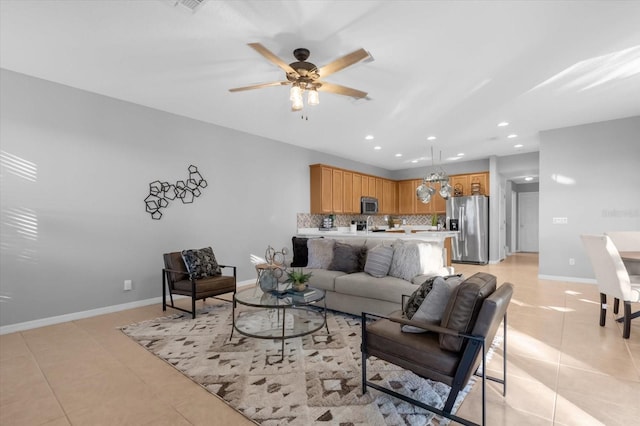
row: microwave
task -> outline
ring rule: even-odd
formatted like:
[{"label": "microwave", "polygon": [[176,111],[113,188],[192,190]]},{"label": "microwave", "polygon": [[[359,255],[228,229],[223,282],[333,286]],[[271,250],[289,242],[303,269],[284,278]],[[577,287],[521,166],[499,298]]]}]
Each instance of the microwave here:
[{"label": "microwave", "polygon": [[378,212],[378,201],[376,198],[366,197],[361,197],[361,214],[377,214]]}]

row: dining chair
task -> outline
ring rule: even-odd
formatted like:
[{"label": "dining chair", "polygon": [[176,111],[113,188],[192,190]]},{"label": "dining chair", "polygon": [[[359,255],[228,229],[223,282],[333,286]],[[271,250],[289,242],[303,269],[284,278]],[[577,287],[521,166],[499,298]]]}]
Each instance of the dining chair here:
[{"label": "dining chair", "polygon": [[608,235],[580,235],[591,263],[600,293],[600,326],[604,326],[606,321],[607,294],[624,302],[624,316],[616,321],[623,322],[623,338],[628,339],[630,334],[631,319],[640,316],[640,311],[631,313],[631,304],[640,302],[640,277],[634,275],[632,280],[624,264],[616,247]]}]

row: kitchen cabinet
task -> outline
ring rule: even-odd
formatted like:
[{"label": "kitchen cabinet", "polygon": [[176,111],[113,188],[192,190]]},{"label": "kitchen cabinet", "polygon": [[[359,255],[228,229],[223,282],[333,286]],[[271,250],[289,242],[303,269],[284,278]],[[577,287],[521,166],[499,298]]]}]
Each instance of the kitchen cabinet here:
[{"label": "kitchen cabinet", "polygon": [[[310,201],[312,214],[329,214],[333,213],[352,214],[360,214],[360,197],[374,197],[378,199],[380,214],[422,214],[426,215],[437,214],[444,214],[446,210],[446,201],[436,192],[429,203],[423,204],[416,198],[416,189],[422,183],[422,179],[412,179],[400,181],[396,181],[320,164],[310,165]],[[481,194],[489,195],[489,172],[484,172],[464,174],[451,175],[449,180],[453,190],[457,184],[462,188],[463,195],[471,195],[472,184],[478,184]],[[438,182],[434,188],[439,192],[440,186]]]},{"label": "kitchen cabinet", "polygon": [[353,193],[353,173],[345,171],[343,173],[343,193],[342,191],[343,199],[343,213],[354,213],[353,200],[354,200]]},{"label": "kitchen cabinet", "polygon": [[310,212],[317,214],[325,214],[333,212],[333,168],[322,165],[310,165]]},{"label": "kitchen cabinet", "polygon": [[333,213],[343,213],[343,170],[332,169],[332,209]]},{"label": "kitchen cabinet", "polygon": [[435,185],[436,192],[432,197],[429,203],[423,203],[417,199],[416,191],[418,186],[422,184],[422,179],[416,179],[398,182],[398,214],[424,214],[429,215],[434,214],[444,214],[446,211],[446,202],[439,194],[440,184]]},{"label": "kitchen cabinet", "polygon": [[398,181],[398,214],[415,214],[416,202],[417,202],[416,193],[416,186],[414,186],[414,180],[407,180],[403,181]]},{"label": "kitchen cabinet", "polygon": [[454,192],[457,184],[461,187],[463,196],[467,196],[472,195],[472,184],[477,183],[480,187],[480,195],[489,195],[489,172],[482,172],[480,173],[454,175],[450,176],[450,183]]},{"label": "kitchen cabinet", "polygon": [[397,214],[398,210],[397,205],[397,183],[394,181],[384,179],[382,182],[382,214]]},{"label": "kitchen cabinet", "polygon": [[362,193],[362,183],[363,179],[362,175],[353,172],[353,178],[352,176],[353,184],[352,201],[353,213],[359,214],[361,209],[360,204]]}]

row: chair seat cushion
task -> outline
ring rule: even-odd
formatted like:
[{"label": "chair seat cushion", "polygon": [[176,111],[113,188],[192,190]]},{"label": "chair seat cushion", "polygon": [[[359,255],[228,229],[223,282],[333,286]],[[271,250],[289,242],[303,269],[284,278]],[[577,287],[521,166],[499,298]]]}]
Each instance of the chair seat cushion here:
[{"label": "chair seat cushion", "polygon": [[394,364],[410,370],[421,376],[446,383],[450,385],[460,360],[460,354],[444,350],[440,347],[437,333],[425,333],[419,334],[405,333],[401,332],[401,324],[386,319],[382,319],[366,325],[366,341],[367,353]]},{"label": "chair seat cushion", "polygon": [[[202,279],[196,280],[196,298],[208,297],[234,291],[236,287],[236,281],[233,276],[219,275],[217,276],[204,278]],[[190,280],[183,280],[174,283],[174,293],[191,296],[192,285]]]}]

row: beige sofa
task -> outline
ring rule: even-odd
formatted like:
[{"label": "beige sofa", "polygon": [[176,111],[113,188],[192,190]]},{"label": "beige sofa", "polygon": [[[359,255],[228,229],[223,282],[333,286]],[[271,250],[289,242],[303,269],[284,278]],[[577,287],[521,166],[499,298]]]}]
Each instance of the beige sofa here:
[{"label": "beige sofa", "polygon": [[[363,271],[351,273],[331,269],[302,267],[303,272],[312,272],[309,282],[309,286],[326,290],[326,308],[359,316],[363,312],[377,313],[383,315],[401,309],[402,295],[410,295],[431,276],[440,275],[450,275],[454,273],[453,268],[444,266],[442,251],[442,245],[435,242],[423,241],[404,242],[399,240],[388,240],[383,242],[379,239],[344,239],[334,238],[335,242],[364,248],[366,261],[366,256],[370,250],[381,244],[388,246],[403,244],[428,244],[430,271],[422,271],[428,273],[415,275],[409,280],[389,275],[377,278]],[[294,240],[294,260],[296,250]]]}]

